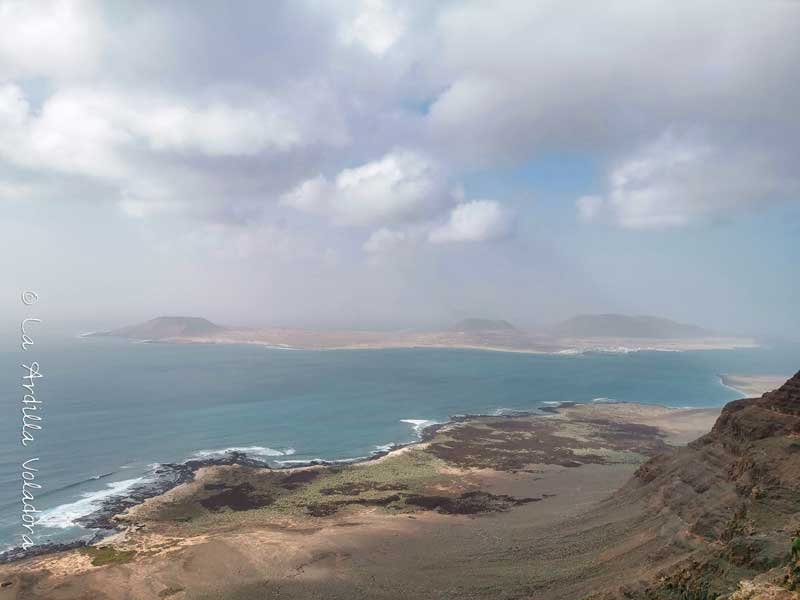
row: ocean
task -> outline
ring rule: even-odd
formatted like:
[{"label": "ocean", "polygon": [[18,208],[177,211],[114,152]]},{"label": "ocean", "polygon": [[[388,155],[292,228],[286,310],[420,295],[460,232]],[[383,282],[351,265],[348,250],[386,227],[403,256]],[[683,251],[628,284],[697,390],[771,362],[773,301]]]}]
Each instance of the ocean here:
[{"label": "ocean", "polygon": [[[417,349],[307,351],[274,349],[247,345],[189,345],[133,342],[119,339],[66,336],[39,339],[27,352],[7,347],[0,357],[0,550],[21,544],[22,461],[38,456],[34,505],[40,512],[33,538],[37,543],[74,540],[92,533],[74,524],[74,520],[93,511],[101,501],[147,479],[157,464],[213,456],[235,448],[278,466],[318,459],[352,459],[366,457],[389,444],[413,441],[425,424],[445,421],[452,415],[535,409],[554,402],[630,401],[681,407],[715,407],[742,396],[719,382],[718,373],[770,373],[792,375],[800,366],[800,345],[726,351],[597,353],[566,355],[540,355],[471,350]],[[36,398],[41,401],[41,428],[27,449],[21,446],[22,362],[38,361],[43,377],[35,381]]]}]

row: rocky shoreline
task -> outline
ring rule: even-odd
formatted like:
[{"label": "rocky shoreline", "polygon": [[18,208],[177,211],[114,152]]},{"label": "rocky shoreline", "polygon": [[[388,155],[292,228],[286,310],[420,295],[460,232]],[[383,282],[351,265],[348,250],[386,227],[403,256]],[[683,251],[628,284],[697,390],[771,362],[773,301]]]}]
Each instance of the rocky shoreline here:
[{"label": "rocky shoreline", "polygon": [[[9,599],[109,597],[108,590],[126,589],[136,598],[195,597],[215,591],[217,597],[264,598],[265,594],[301,600],[311,597],[350,598],[360,595],[392,597],[427,596],[432,590],[443,597],[496,597],[498,589],[484,586],[501,575],[509,597],[529,597],[532,589],[559,600],[582,597],[604,582],[577,577],[627,538],[620,538],[641,516],[629,505],[624,510],[602,503],[619,492],[650,457],[674,455],[676,446],[710,431],[719,410],[688,410],[636,404],[565,404],[531,412],[504,411],[489,415],[456,415],[443,424],[417,423],[416,441],[394,446],[358,461],[309,461],[306,467],[270,464],[235,453],[160,467],[161,489],[185,482],[167,493],[142,502],[141,496],[106,505],[86,524],[116,528],[120,532],[86,548],[44,547],[40,556],[0,566],[0,583]],[[615,580],[639,564],[637,556],[615,567]],[[575,519],[589,509],[600,511],[589,524]],[[457,596],[450,593],[454,579],[462,583]]]},{"label": "rocky shoreline", "polygon": [[0,554],[0,564],[6,564],[34,557],[60,552],[92,545],[125,528],[114,519],[130,508],[142,504],[147,500],[164,494],[178,486],[193,481],[197,472],[202,468],[234,465],[278,471],[287,471],[315,466],[329,467],[367,463],[380,459],[403,449],[432,441],[442,429],[455,424],[461,424],[480,419],[502,416],[509,419],[557,415],[560,409],[575,408],[582,403],[564,402],[557,405],[543,406],[533,410],[511,410],[498,414],[469,413],[453,415],[444,422],[428,424],[418,432],[418,439],[405,443],[395,443],[366,457],[355,459],[327,460],[317,459],[296,463],[290,466],[274,467],[266,461],[253,458],[241,451],[231,451],[222,456],[203,459],[191,459],[181,463],[161,463],[154,472],[154,478],[131,488],[123,495],[112,496],[102,502],[97,510],[75,521],[88,530],[93,530],[91,537],[64,543],[51,542],[37,545],[26,550],[20,547],[13,548]]},{"label": "rocky shoreline", "polygon": [[0,554],[0,564],[6,564],[28,558],[89,546],[114,533],[121,528],[113,521],[114,517],[131,507],[139,504],[150,498],[163,494],[177,486],[193,480],[196,472],[204,467],[237,465],[260,468],[271,468],[267,463],[251,458],[240,452],[231,452],[222,457],[199,460],[194,459],[181,463],[166,463],[159,466],[154,473],[154,479],[133,487],[123,495],[113,496],[104,501],[98,510],[76,520],[78,524],[90,530],[95,530],[90,538],[61,543],[51,542],[36,545],[26,549],[15,547]]},{"label": "rocky shoreline", "polygon": [[411,442],[393,444],[385,449],[377,450],[367,457],[356,459],[329,460],[315,459],[284,467],[273,467],[268,462],[250,457],[245,452],[231,451],[223,456],[205,459],[191,459],[181,463],[162,463],[155,470],[153,479],[132,487],[122,495],[112,496],[102,502],[99,508],[93,512],[76,520],[77,524],[89,530],[93,530],[91,537],[67,542],[49,542],[35,545],[27,549],[15,547],[0,553],[0,564],[6,564],[30,558],[71,550],[92,545],[121,530],[120,525],[115,522],[114,518],[133,506],[139,505],[149,499],[166,493],[179,485],[193,481],[196,473],[202,468],[235,465],[261,469],[285,471],[313,466],[332,466],[361,463],[379,459],[403,448],[424,442],[432,438],[440,428],[450,423],[479,417],[484,415],[459,415],[453,417],[444,423],[431,424],[420,431],[419,439]]}]

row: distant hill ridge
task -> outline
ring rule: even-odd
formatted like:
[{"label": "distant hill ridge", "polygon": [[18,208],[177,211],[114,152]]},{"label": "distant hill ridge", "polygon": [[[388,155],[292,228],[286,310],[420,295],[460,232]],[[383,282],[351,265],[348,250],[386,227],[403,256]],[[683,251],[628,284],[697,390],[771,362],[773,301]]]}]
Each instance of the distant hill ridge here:
[{"label": "distant hill ridge", "polygon": [[676,322],[669,319],[646,315],[638,316],[632,316],[616,314],[597,314],[593,315],[579,315],[560,323],[553,328],[553,334],[558,337],[571,338],[606,337],[629,338],[686,338],[707,337],[713,335],[712,331],[693,325]]},{"label": "distant hill ridge", "polygon": [[97,335],[124,337],[138,339],[161,339],[191,337],[202,337],[215,334],[225,330],[225,328],[215,324],[204,318],[198,317],[174,316],[161,316],[139,324],[104,332]]},{"label": "distant hill ridge", "polygon": [[485,331],[515,331],[516,329],[512,324],[505,320],[495,320],[475,318],[469,318],[460,321],[453,326],[454,331],[468,332]]}]

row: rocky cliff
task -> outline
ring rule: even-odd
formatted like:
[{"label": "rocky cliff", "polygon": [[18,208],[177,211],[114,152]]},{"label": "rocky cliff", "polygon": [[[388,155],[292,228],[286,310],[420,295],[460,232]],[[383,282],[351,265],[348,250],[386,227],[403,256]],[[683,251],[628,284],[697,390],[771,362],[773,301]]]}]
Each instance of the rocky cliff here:
[{"label": "rocky cliff", "polygon": [[793,540],[800,536],[800,376],[799,372],[780,388],[759,398],[739,400],[727,405],[710,433],[678,451],[656,457],[640,467],[632,481],[615,496],[613,503],[644,505],[643,517],[633,536],[649,533],[645,565],[647,577],[624,587],[612,596],[653,600],[687,600],[765,598],[800,598],[800,563],[790,554]]}]

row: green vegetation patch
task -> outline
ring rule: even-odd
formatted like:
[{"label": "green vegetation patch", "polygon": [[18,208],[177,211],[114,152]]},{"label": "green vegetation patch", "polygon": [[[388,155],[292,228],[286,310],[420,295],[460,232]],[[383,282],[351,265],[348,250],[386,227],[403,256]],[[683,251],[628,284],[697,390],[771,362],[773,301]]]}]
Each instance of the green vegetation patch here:
[{"label": "green vegetation patch", "polygon": [[450,478],[441,474],[444,465],[442,461],[421,449],[412,449],[405,452],[376,461],[329,469],[308,484],[276,499],[271,508],[277,511],[308,514],[315,516],[327,516],[348,505],[377,506],[400,509],[402,504],[401,498],[408,494],[421,493],[434,483],[447,485]]},{"label": "green vegetation patch", "polygon": [[136,551],[130,550],[119,550],[111,546],[88,546],[81,549],[81,552],[91,558],[93,566],[98,566],[122,564],[130,562],[136,555]]}]

